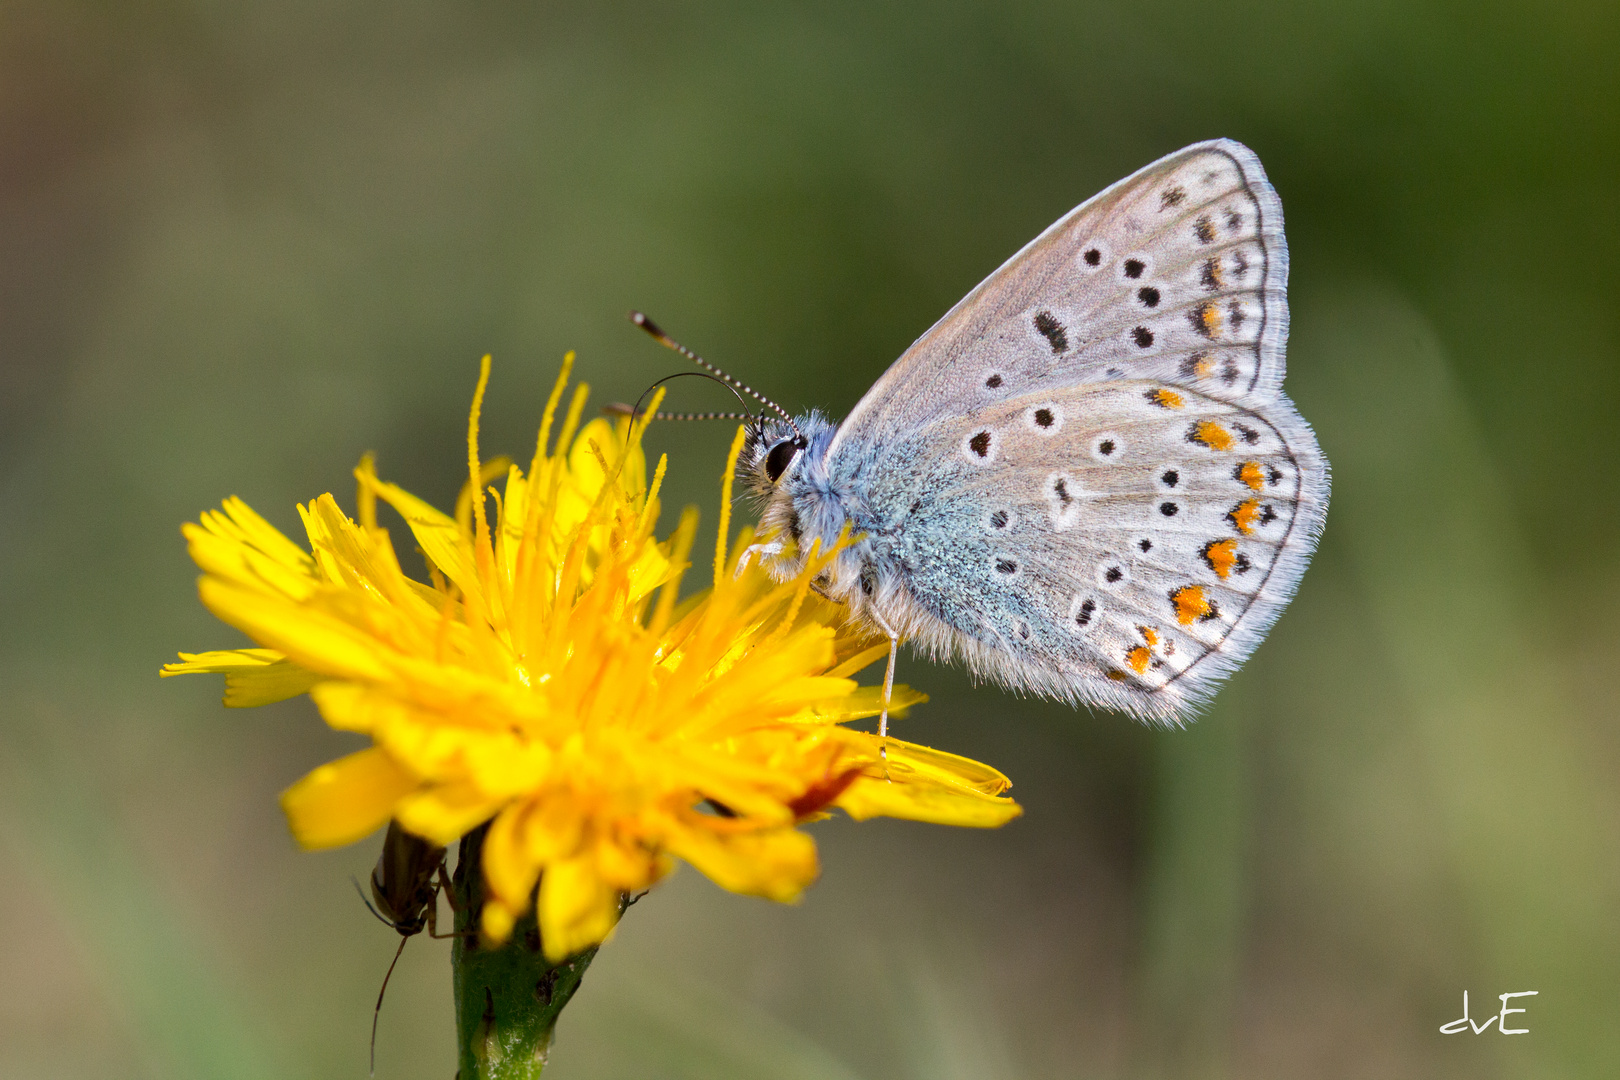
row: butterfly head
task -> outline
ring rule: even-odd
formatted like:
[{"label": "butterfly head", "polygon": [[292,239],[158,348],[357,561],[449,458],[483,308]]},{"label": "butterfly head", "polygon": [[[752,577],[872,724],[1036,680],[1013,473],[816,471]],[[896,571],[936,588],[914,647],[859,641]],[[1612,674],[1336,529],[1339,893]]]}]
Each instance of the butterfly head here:
[{"label": "butterfly head", "polygon": [[814,487],[836,426],[817,411],[799,417],[793,422],[767,415],[750,428],[738,466],[738,481],[761,507],[761,533],[779,529],[797,538],[799,511],[795,504]]},{"label": "butterfly head", "polygon": [[738,467],[739,479],[752,495],[768,502],[778,492],[789,486],[793,478],[802,472],[807,461],[825,449],[835,426],[816,411],[800,417],[794,422],[767,414],[749,429]]}]

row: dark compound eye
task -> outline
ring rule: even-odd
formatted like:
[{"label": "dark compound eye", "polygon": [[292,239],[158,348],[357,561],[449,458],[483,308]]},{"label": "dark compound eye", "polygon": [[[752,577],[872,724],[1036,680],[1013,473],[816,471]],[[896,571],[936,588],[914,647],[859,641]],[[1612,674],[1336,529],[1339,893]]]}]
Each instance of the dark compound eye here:
[{"label": "dark compound eye", "polygon": [[796,440],[784,440],[774,445],[768,453],[765,463],[765,471],[772,482],[778,481],[801,448]]}]

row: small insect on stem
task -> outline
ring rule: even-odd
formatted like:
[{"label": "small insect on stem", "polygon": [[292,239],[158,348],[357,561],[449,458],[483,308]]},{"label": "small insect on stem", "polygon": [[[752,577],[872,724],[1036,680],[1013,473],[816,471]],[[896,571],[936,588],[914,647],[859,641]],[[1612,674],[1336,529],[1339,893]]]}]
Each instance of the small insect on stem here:
[{"label": "small insect on stem", "polygon": [[426,929],[431,937],[443,939],[460,935],[437,933],[437,897],[442,889],[454,908],[454,898],[445,864],[445,849],[405,831],[395,822],[390,822],[381,853],[370,878],[371,891],[375,906],[362,895],[362,900],[377,918],[400,935],[399,946],[384,978],[374,1010],[370,1049],[370,1073],[375,1074],[375,1042],[380,1011],[391,975],[408,940]]}]

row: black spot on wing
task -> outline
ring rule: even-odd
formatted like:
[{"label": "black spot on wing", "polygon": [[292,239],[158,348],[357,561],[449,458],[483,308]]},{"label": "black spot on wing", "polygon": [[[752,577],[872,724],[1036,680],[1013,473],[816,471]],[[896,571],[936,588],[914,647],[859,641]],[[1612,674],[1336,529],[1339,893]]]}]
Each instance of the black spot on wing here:
[{"label": "black spot on wing", "polygon": [[1066,351],[1069,346],[1065,328],[1051,312],[1042,310],[1034,316],[1034,325],[1036,330],[1047,339],[1054,354],[1060,354]]}]

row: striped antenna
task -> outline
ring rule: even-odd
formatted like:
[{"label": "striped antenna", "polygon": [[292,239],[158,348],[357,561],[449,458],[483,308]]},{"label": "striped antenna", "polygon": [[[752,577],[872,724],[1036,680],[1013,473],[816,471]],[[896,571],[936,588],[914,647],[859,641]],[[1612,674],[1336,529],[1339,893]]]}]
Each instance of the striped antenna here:
[{"label": "striped antenna", "polygon": [[[653,414],[655,420],[664,421],[736,420],[757,423],[759,418],[750,413],[713,411],[699,413],[695,412],[673,413],[660,411]],[[643,414],[635,407],[621,403],[609,403],[602,407],[603,413],[640,418]]]},{"label": "striped antenna", "polygon": [[672,339],[640,311],[631,311],[630,320],[645,331],[661,344],[684,356],[735,390],[739,390],[751,396],[773,411],[793,429],[801,446],[807,442],[791,416],[776,403],[707,361],[691,350]]}]

